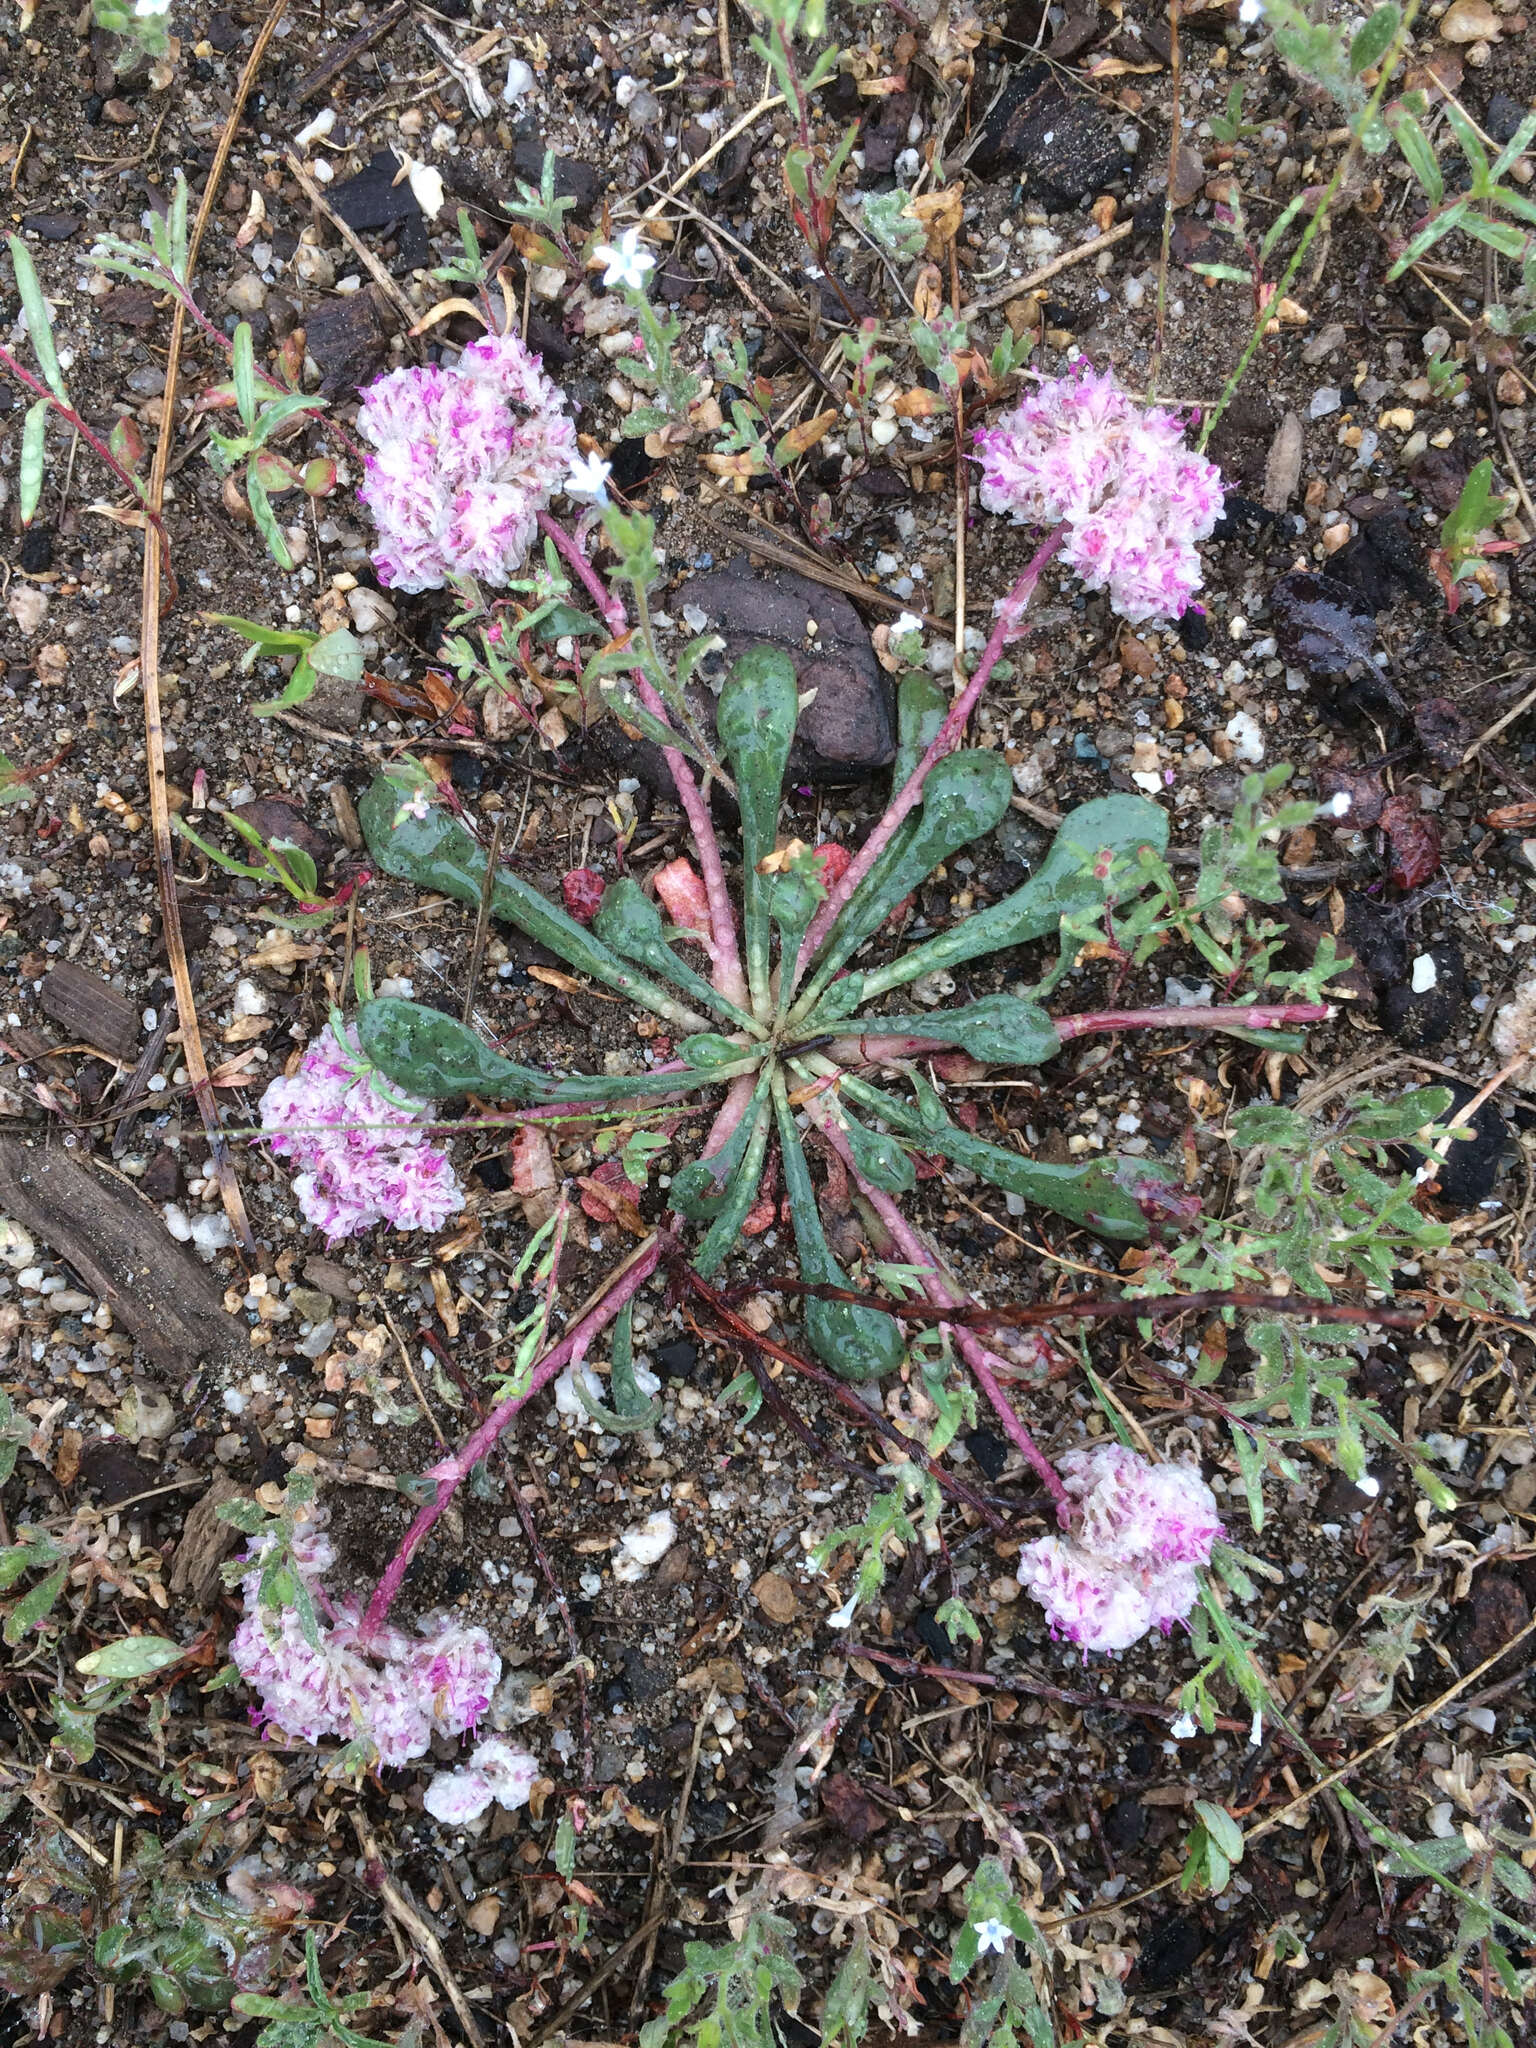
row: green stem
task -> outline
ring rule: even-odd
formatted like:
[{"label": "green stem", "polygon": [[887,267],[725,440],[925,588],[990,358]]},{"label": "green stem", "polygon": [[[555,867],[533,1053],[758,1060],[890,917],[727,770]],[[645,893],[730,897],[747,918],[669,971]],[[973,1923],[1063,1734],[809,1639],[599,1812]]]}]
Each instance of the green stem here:
[{"label": "green stem", "polygon": [[1265,334],[1271,315],[1269,306],[1278,304],[1287,294],[1313,242],[1326,221],[1333,200],[1360,151],[1362,134],[1376,117],[1401,54],[1407,45],[1419,0],[1410,0],[1395,42],[1382,63],[1378,82],[1357,123],[1352,128],[1350,141],[1331,178],[1278,283],[1270,303],[1260,310],[1246,347],[1213,409],[1203,422],[1196,447],[1204,452],[1223,414],[1237,390]]}]

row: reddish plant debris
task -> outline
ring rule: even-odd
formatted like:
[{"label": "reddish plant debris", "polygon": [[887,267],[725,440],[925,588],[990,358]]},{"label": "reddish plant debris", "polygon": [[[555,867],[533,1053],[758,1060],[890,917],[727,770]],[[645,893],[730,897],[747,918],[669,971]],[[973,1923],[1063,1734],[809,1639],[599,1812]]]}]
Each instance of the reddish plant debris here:
[{"label": "reddish plant debris", "polygon": [[741,1234],[748,1237],[761,1235],[773,1226],[778,1216],[777,1179],[777,1150],[769,1154],[758,1196],[741,1225]]},{"label": "reddish plant debris", "polygon": [[825,842],[812,849],[812,857],[817,866],[822,885],[830,891],[841,878],[851,864],[853,856],[851,850],[840,842]]},{"label": "reddish plant debris", "polygon": [[601,1224],[617,1222],[644,1229],[639,1217],[638,1204],[642,1190],[628,1178],[619,1159],[610,1159],[597,1166],[591,1175],[580,1177],[580,1206],[588,1217]]},{"label": "reddish plant debris", "polygon": [[1322,768],[1318,775],[1319,797],[1325,804],[1340,796],[1349,798],[1348,808],[1337,817],[1338,828],[1347,832],[1368,829],[1379,822],[1386,797],[1385,785],[1381,770],[1361,768],[1336,759]]},{"label": "reddish plant debris", "polygon": [[849,1841],[860,1842],[887,1826],[887,1820],[859,1780],[845,1771],[828,1775],[821,1789],[822,1809]]},{"label": "reddish plant debris", "polygon": [[1401,889],[1413,889],[1427,882],[1439,869],[1441,858],[1440,831],[1434,820],[1420,811],[1416,797],[1409,794],[1399,794],[1389,799],[1382,809],[1379,823],[1388,836],[1391,857],[1390,880]]},{"label": "reddish plant debris", "polygon": [[706,935],[710,926],[707,892],[702,878],[687,859],[679,857],[659,869],[654,877],[656,894],[666,909],[674,924],[683,929]]},{"label": "reddish plant debris", "polygon": [[591,868],[578,868],[567,872],[563,877],[561,886],[566,910],[580,924],[590,924],[600,905],[605,887],[602,877]]},{"label": "reddish plant debris", "polygon": [[553,1157],[547,1137],[534,1125],[528,1124],[520,1129],[511,1147],[511,1172],[512,1188],[516,1193],[524,1195],[550,1191],[556,1186],[557,1180]]}]

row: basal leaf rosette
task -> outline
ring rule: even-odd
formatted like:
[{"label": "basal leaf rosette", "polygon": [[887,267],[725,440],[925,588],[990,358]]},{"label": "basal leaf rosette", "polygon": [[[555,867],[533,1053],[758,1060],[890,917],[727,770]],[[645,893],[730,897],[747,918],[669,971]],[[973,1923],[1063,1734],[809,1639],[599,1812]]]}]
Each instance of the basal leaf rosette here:
[{"label": "basal leaf rosette", "polygon": [[[715,934],[712,974],[695,924],[675,925],[632,876],[610,883],[586,925],[505,868],[486,880],[486,855],[467,824],[442,804],[402,801],[402,784],[381,774],[359,810],[372,856],[387,873],[477,907],[517,927],[579,973],[669,1025],[677,1056],[640,1076],[559,1074],[504,1058],[458,1020],[410,1000],[375,998],[354,1019],[361,1050],[396,1085],[435,1102],[474,1095],[543,1113],[632,1114],[641,1106],[698,1104],[715,1112],[701,1151],[672,1176],[669,1204],[698,1237],[692,1263],[708,1278],[737,1246],[775,1141],[803,1282],[847,1290],[849,1279],[825,1239],[806,1134],[843,1156],[860,1191],[895,1200],[916,1187],[915,1152],[938,1157],[1104,1236],[1129,1240],[1146,1234],[1140,1187],[1160,1174],[1154,1165],[1108,1158],[1069,1167],[1032,1160],[980,1137],[955,1120],[921,1064],[929,1054],[959,1051],[995,1067],[1033,1067],[1052,1057],[1071,1033],[1037,1003],[1009,993],[918,1014],[902,1008],[902,993],[922,979],[1059,931],[1062,918],[1100,909],[1141,848],[1164,849],[1168,820],[1155,803],[1124,795],[1093,801],[1069,814],[1037,872],[1012,893],[890,960],[875,961],[873,942],[903,899],[1006,814],[1013,784],[1006,760],[992,749],[960,749],[929,760],[947,706],[927,678],[910,676],[899,691],[898,792],[921,772],[921,789],[842,898],[823,861],[779,832],[785,777],[798,709],[795,669],[783,652],[757,647],[738,659],[718,699],[717,737],[735,782],[740,818],[740,894],[727,908],[732,930]],[[872,1304],[812,1298],[805,1305],[806,1336],[819,1357],[848,1379],[873,1379],[899,1365],[906,1349],[899,1323]],[[739,943],[741,967],[719,956]]]}]

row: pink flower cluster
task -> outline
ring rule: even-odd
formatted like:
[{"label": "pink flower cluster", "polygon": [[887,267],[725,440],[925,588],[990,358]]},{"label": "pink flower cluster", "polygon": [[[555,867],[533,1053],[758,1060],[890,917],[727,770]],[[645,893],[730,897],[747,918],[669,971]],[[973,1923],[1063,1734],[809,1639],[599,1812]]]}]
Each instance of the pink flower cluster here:
[{"label": "pink flower cluster", "polygon": [[1213,1494],[1195,1467],[1181,1463],[1155,1465],[1122,1445],[1107,1444],[1068,1453],[1057,1464],[1068,1494],[1077,1505],[1069,1534],[1042,1538],[1022,1548],[1017,1574],[1021,1584],[1044,1608],[1053,1632],[1095,1652],[1127,1649],[1155,1626],[1166,1632],[1189,1614],[1199,1591],[1194,1568],[1207,1564],[1221,1527]]},{"label": "pink flower cluster", "polygon": [[1077,373],[1042,382],[994,427],[977,432],[975,442],[982,468],[982,506],[1035,525],[1067,524],[1061,557],[1094,589],[1107,589],[1116,612],[1133,624],[1154,618],[1177,619],[1201,584],[1202,570],[1195,543],[1209,536],[1222,513],[1224,486],[1217,466],[1184,446],[1182,420],[1164,409],[1140,407],[1116,385],[1112,372],[1097,373],[1085,363]]},{"label": "pink flower cluster", "polygon": [[517,335],[488,335],[467,347],[454,367],[434,365],[393,370],[366,388],[357,422],[378,453],[368,456],[359,495],[373,516],[380,538],[373,560],[384,585],[411,593],[441,587],[457,572],[494,585],[505,584],[524,560],[536,534],[536,516],[564,480],[577,453],[575,432],[558,389]]},{"label": "pink flower cluster", "polygon": [[477,1746],[463,1768],[436,1774],[427,1788],[423,1802],[427,1811],[445,1825],[462,1826],[477,1819],[495,1801],[511,1811],[526,1805],[541,1770],[536,1758],[501,1738],[491,1737]]},{"label": "pink flower cluster", "polygon": [[308,1046],[296,1074],[271,1081],[260,1104],[262,1126],[274,1154],[298,1166],[293,1186],[306,1220],[324,1230],[330,1243],[356,1234],[381,1221],[400,1229],[436,1230],[464,1205],[464,1196],[448,1156],[427,1143],[418,1121],[431,1105],[386,1083],[361,1053],[352,1027],[330,1025]]},{"label": "pink flower cluster", "polygon": [[372,1740],[384,1765],[399,1766],[426,1752],[434,1732],[456,1737],[472,1729],[488,1708],[501,1672],[501,1661],[485,1632],[438,1616],[422,1622],[415,1637],[387,1626],[365,1641],[360,1634],[361,1605],[354,1600],[329,1601],[319,1581],[336,1555],[329,1537],[316,1527],[293,1545],[294,1562],[322,1620],[316,1645],[308,1641],[295,1608],[275,1615],[259,1606],[260,1566],[273,1538],[258,1538],[246,1555],[252,1569],[240,1580],[247,1610],[232,1640],[232,1657],[244,1680],[261,1695],[259,1717],[293,1739],[313,1743],[325,1735]]}]

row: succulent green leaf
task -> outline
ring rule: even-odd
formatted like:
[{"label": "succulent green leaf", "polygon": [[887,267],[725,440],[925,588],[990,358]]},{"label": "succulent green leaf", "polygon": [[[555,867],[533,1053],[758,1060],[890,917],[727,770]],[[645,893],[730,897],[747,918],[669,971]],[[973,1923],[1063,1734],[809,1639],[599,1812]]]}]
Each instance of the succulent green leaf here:
[{"label": "succulent green leaf", "polygon": [[719,1215],[745,1159],[753,1133],[759,1120],[766,1124],[768,1076],[762,1075],[745,1113],[716,1152],[689,1163],[672,1176],[669,1194],[672,1207],[690,1221],[707,1221]]},{"label": "succulent green leaf", "polygon": [[232,344],[231,365],[237,410],[242,423],[248,432],[255,426],[257,406],[256,376],[252,328],[248,322],[242,321],[237,325]]},{"label": "succulent green leaf", "polygon": [[1059,1052],[1061,1044],[1053,1019],[1041,1006],[1007,994],[996,994],[956,1009],[939,1009],[918,1015],[861,1015],[859,1036],[868,1038],[903,1037],[932,1040],[957,1047],[979,1062],[1025,1066],[1042,1064]]},{"label": "succulent green leaf", "polygon": [[895,906],[959,848],[994,828],[1005,813],[1012,793],[1012,773],[1000,752],[976,749],[949,754],[933,768],[924,786],[921,808],[908,816],[837,919],[817,956],[811,991],[819,991],[860,943],[877,931]]},{"label": "succulent green leaf", "polygon": [[267,491],[253,465],[248,465],[245,475],[246,497],[257,529],[261,534],[271,556],[279,568],[286,572],[294,567],[288,545],[270,503]]},{"label": "succulent green leaf", "polygon": [[740,1126],[747,1133],[738,1173],[726,1185],[723,1200],[694,1262],[696,1270],[707,1279],[739,1243],[741,1227],[758,1195],[772,1122],[766,1087],[760,1085]]},{"label": "succulent green leaf", "polygon": [[798,687],[794,665],[783,651],[763,646],[750,649],[735,661],[721,693],[716,714],[717,735],[736,776],[743,842],[744,903],[748,981],[758,1016],[768,1015],[769,925],[767,877],[759,873],[759,863],[774,851],[782,786],[798,715]]},{"label": "succulent green leaf", "polygon": [[946,970],[963,961],[1056,932],[1062,916],[1098,908],[1106,899],[1105,875],[1111,860],[1127,861],[1144,845],[1160,855],[1168,846],[1168,816],[1159,806],[1139,797],[1119,795],[1090,801],[1067,815],[1037,873],[1008,896],[962,920],[949,931],[913,949],[888,966],[866,971],[862,977],[862,1002],[934,971]]},{"label": "succulent green leaf", "polygon": [[909,671],[902,679],[897,690],[897,750],[892,769],[892,793],[899,793],[914,772],[922,756],[937,736],[949,709],[948,697],[930,677],[920,671]]},{"label": "succulent green leaf", "polygon": [[629,875],[607,886],[591,927],[596,936],[614,952],[646,968],[690,996],[698,1005],[754,1030],[756,1021],[721,995],[703,976],[679,958],[668,939],[658,906]]},{"label": "succulent green leaf", "polygon": [[1444,181],[1435,152],[1418,120],[1407,108],[1399,106],[1388,118],[1391,131],[1411,170],[1432,206],[1438,206],[1444,195]]},{"label": "succulent green leaf", "polygon": [[932,1090],[920,1091],[922,1110],[849,1074],[842,1081],[842,1095],[878,1116],[890,1128],[925,1150],[942,1154],[1007,1193],[1013,1193],[1108,1238],[1135,1241],[1146,1238],[1146,1221],[1134,1192],[1141,1182],[1170,1179],[1170,1170],[1150,1161],[1124,1161],[1110,1156],[1079,1166],[1059,1165],[1027,1158],[969,1133],[950,1121]]},{"label": "succulent green leaf", "polygon": [[615,1320],[610,1363],[610,1376],[614,1405],[610,1412],[588,1394],[580,1371],[573,1373],[571,1383],[579,1401],[588,1414],[611,1434],[622,1435],[638,1433],[652,1426],[659,1417],[664,1405],[659,1395],[648,1400],[641,1392],[635,1378],[632,1335],[633,1302],[626,1302]]},{"label": "succulent green leaf", "polygon": [[[803,1320],[812,1350],[840,1377],[856,1383],[875,1380],[900,1366],[907,1348],[899,1325],[882,1311],[857,1304],[806,1298]],[[781,1080],[774,1088],[774,1102],[785,1191],[789,1203],[802,1278],[812,1284],[847,1288],[849,1280],[827,1246],[800,1135]]]},{"label": "succulent green leaf", "polygon": [[678,1054],[689,1067],[709,1071],[740,1062],[748,1048],[718,1033],[698,1033],[682,1040],[677,1047]]},{"label": "succulent green leaf", "polygon": [[54,1740],[65,1750],[78,1768],[91,1761],[96,1749],[97,1713],[76,1705],[55,1691],[50,1698],[50,1710],[54,1723]]},{"label": "succulent green leaf", "polygon": [[1401,21],[1400,9],[1395,5],[1385,4],[1377,8],[1354,36],[1350,48],[1350,70],[1357,78],[1364,72],[1379,64],[1385,56],[1397,34]]},{"label": "succulent green leaf", "polygon": [[890,1134],[870,1130],[844,1109],[842,1113],[843,1134],[858,1171],[869,1183],[885,1192],[894,1194],[910,1192],[916,1186],[916,1170],[906,1149]]},{"label": "succulent green leaf", "polygon": [[779,929],[780,960],[791,961],[795,959],[805,932],[826,893],[810,851],[806,850],[792,863],[766,879],[765,898],[769,916]]},{"label": "succulent green leaf", "polygon": [[527,1104],[606,1103],[661,1096],[698,1085],[694,1075],[687,1072],[559,1077],[509,1060],[494,1052],[470,1026],[443,1012],[403,998],[377,997],[359,1006],[354,1018],[362,1051],[392,1083],[428,1100],[448,1100],[471,1094]]},{"label": "succulent green leaf", "polygon": [[0,1636],[7,1646],[16,1647],[34,1627],[39,1626],[48,1616],[64,1587],[68,1568],[67,1564],[61,1564],[51,1574],[28,1591],[7,1614]]},{"label": "succulent green leaf", "polygon": [[[359,806],[359,817],[371,854],[388,874],[439,891],[478,909],[487,859],[467,829],[438,804],[427,805],[419,816],[400,784],[381,774],[370,786]],[[678,1002],[664,987],[632,969],[589,931],[504,867],[494,876],[490,898],[491,914],[512,924],[559,955],[569,966],[612,988],[689,1033],[705,1028],[706,1018]]]}]

